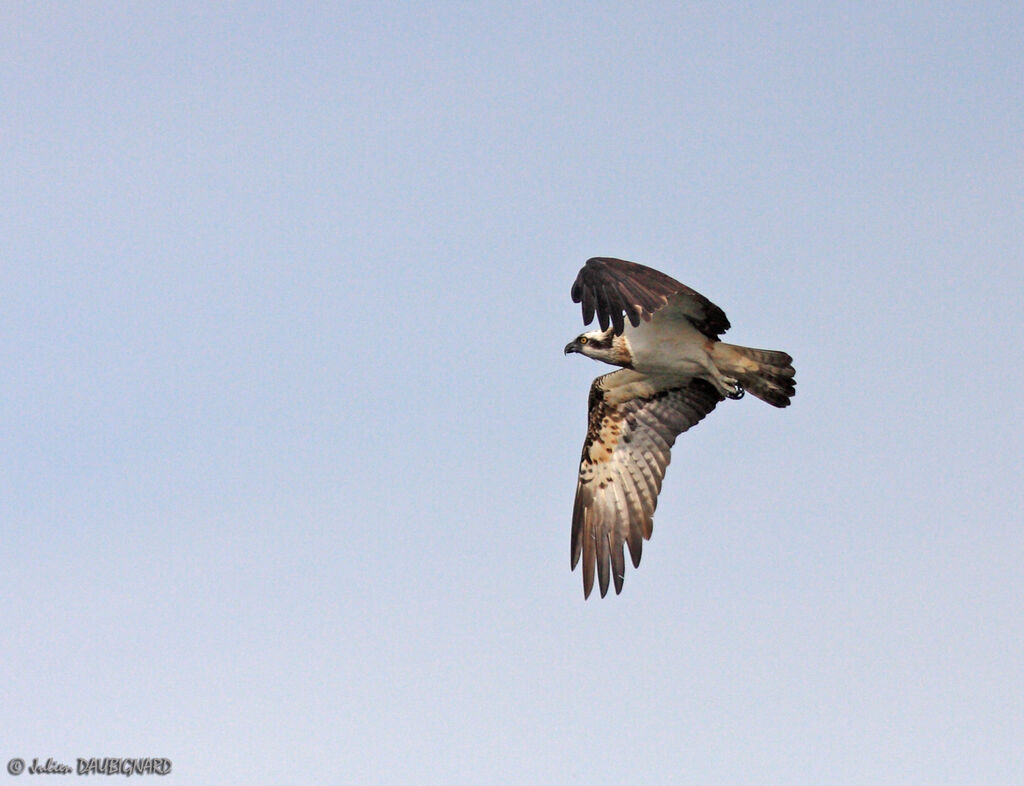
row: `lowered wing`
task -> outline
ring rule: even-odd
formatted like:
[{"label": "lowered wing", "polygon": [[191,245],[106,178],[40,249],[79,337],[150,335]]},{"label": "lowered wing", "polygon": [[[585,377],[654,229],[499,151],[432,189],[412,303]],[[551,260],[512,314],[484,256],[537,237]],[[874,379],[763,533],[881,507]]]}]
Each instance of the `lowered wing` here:
[{"label": "lowered wing", "polygon": [[573,515],[571,542],[571,565],[574,570],[582,555],[584,592],[586,598],[592,590],[596,568],[602,598],[607,592],[611,575],[617,593],[621,592],[625,569],[623,545],[627,545],[634,567],[639,567],[643,539],[650,539],[658,496],[675,438],[704,418],[723,399],[710,384],[698,378],[684,382],[668,377],[651,377],[626,369],[599,377],[592,384],[589,400],[589,427],[583,448]]}]

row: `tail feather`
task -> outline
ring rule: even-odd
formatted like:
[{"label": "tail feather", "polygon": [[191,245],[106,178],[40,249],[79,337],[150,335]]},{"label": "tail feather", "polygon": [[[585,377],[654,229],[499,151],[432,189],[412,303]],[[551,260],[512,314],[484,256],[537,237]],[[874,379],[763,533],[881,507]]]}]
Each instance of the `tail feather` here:
[{"label": "tail feather", "polygon": [[720,343],[715,346],[715,362],[723,372],[735,377],[747,392],[768,403],[779,408],[789,406],[791,398],[795,395],[795,370],[792,365],[792,357],[785,352],[750,348]]}]

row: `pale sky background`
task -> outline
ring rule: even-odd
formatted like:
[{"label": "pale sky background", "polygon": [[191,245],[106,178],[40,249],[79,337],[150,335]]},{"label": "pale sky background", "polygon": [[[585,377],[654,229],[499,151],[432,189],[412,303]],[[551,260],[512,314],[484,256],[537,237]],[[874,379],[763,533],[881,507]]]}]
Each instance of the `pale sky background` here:
[{"label": "pale sky background", "polygon": [[[0,779],[10,758],[164,756],[174,763],[166,783],[356,783],[1015,784],[1024,783],[1024,9],[1019,2],[817,3],[724,3],[4,4],[0,12],[0,552],[2,563]],[[583,600],[580,573],[569,573],[570,517],[590,380],[605,368],[561,350],[584,326],[568,292],[578,268],[592,255],[618,256],[655,266],[707,295],[731,317],[730,341],[790,351],[800,382],[792,408],[778,411],[752,398],[727,403],[677,443],[641,568],[628,570],[623,595]]]}]

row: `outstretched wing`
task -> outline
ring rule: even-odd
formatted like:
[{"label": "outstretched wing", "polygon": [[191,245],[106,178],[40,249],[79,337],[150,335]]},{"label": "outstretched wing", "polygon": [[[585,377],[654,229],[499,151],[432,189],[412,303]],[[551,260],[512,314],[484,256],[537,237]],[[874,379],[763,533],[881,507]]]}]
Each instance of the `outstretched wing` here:
[{"label": "outstretched wing", "polygon": [[624,329],[624,314],[635,328],[642,320],[649,321],[654,313],[672,302],[704,335],[716,339],[730,327],[729,322],[722,310],[699,293],[663,273],[643,265],[615,258],[591,258],[581,269],[572,287],[571,294],[573,301],[582,304],[583,321],[585,325],[592,321],[596,313],[601,329],[606,330],[611,323],[615,335],[621,335]]},{"label": "outstretched wing", "polygon": [[625,569],[623,544],[627,544],[634,567],[639,567],[643,540],[651,537],[655,507],[675,437],[700,421],[723,399],[716,390],[703,379],[692,379],[680,386],[678,378],[651,377],[625,368],[594,380],[589,395],[589,427],[583,448],[573,515],[571,543],[571,565],[574,570],[582,555],[585,598],[591,593],[596,568],[602,598],[607,592],[610,574],[614,579],[616,593],[621,592]]}]

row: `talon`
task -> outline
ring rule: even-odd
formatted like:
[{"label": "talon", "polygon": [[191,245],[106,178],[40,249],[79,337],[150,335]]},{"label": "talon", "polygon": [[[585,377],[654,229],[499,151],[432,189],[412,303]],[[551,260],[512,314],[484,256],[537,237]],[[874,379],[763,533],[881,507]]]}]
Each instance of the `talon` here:
[{"label": "talon", "polygon": [[743,387],[737,382],[734,387],[734,391],[727,394],[727,397],[734,400],[738,400],[744,397],[745,391]]}]

